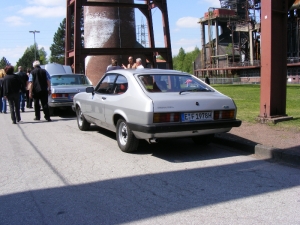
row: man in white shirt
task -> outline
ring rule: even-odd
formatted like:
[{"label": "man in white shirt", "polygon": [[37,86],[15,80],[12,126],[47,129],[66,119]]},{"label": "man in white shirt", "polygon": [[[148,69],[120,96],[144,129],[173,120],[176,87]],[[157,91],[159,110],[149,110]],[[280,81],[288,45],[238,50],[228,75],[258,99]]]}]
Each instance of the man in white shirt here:
[{"label": "man in white shirt", "polygon": [[142,59],[141,58],[137,58],[136,61],[136,68],[139,69],[143,69],[144,67],[142,64]]}]

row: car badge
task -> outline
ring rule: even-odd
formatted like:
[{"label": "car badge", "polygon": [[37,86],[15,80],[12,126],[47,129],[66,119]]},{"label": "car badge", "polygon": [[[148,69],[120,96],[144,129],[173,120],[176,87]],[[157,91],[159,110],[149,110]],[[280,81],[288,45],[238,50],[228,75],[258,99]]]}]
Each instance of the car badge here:
[{"label": "car badge", "polygon": [[228,109],[230,107],[226,105],[223,106],[224,109]]},{"label": "car badge", "polygon": [[200,105],[199,102],[196,102],[196,105],[199,106]]}]

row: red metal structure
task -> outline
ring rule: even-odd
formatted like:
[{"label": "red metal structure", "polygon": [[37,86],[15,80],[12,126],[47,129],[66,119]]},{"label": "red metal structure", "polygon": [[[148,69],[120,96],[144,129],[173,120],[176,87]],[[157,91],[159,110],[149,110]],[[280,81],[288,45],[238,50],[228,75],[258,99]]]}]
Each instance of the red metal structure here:
[{"label": "red metal structure", "polygon": [[267,120],[285,119],[289,119],[286,114],[286,83],[287,65],[286,61],[287,49],[287,25],[288,11],[294,2],[294,0],[289,0],[285,1],[279,0],[262,0],[261,21],[261,43],[262,41],[261,50],[261,84],[260,107],[260,113],[259,118],[263,123]]},{"label": "red metal structure", "polygon": [[[73,65],[75,72],[83,72],[85,67],[84,62],[85,57],[91,55],[95,56],[104,55],[144,55],[151,65],[152,67],[156,67],[156,55],[159,54],[166,60],[167,68],[172,69],[172,58],[170,37],[167,4],[166,0],[145,0],[144,4],[128,3],[100,1],[77,0],[67,0],[66,33],[66,41],[65,45],[66,49],[65,58],[65,65]],[[145,15],[148,24],[149,48],[83,48],[81,42],[81,31],[80,22],[82,9],[84,6],[105,7],[124,7],[137,8]],[[151,10],[157,7],[157,8],[161,10],[162,16],[162,23],[163,25],[165,48],[156,48],[154,39],[153,24]]]}]

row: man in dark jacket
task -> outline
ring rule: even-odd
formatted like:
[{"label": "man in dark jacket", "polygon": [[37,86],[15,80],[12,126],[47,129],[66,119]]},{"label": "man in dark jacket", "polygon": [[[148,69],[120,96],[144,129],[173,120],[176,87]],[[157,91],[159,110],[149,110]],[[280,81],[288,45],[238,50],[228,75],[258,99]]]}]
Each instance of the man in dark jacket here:
[{"label": "man in dark jacket", "polygon": [[19,76],[13,73],[14,71],[14,67],[12,66],[6,66],[5,69],[6,75],[4,78],[2,86],[3,96],[4,98],[8,99],[10,109],[11,117],[13,124],[17,124],[15,123],[21,121],[20,112],[20,106],[19,95],[20,91],[25,91],[25,89]]},{"label": "man in dark jacket", "polygon": [[[15,73],[19,75],[22,82],[23,82],[23,86],[25,87],[27,86],[28,78],[27,74],[24,72],[23,71],[22,66],[20,66],[18,67],[18,71],[19,72]],[[25,92],[20,92],[20,107],[23,113],[25,110],[25,102],[26,94],[26,90],[25,88]]]},{"label": "man in dark jacket", "polygon": [[38,61],[34,61],[33,64],[34,69],[31,72],[31,74],[29,78],[29,97],[34,99],[34,104],[35,116],[34,120],[40,120],[40,106],[39,102],[41,101],[41,102],[43,109],[44,114],[44,118],[49,122],[51,121],[49,112],[48,101],[48,95],[51,94],[51,88],[50,77],[46,70],[41,68],[40,66],[40,62]]}]

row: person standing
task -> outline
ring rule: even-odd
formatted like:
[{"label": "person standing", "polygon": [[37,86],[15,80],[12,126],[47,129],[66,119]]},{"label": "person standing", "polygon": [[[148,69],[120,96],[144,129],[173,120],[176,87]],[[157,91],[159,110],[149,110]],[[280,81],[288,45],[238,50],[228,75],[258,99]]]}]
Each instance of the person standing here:
[{"label": "person standing", "polygon": [[[32,105],[32,100],[33,102],[32,98],[29,98],[29,83],[27,80],[26,91],[26,108],[33,108]],[[29,77],[31,73],[31,69],[29,67],[27,70],[27,75],[29,81]]]},{"label": "person standing", "polygon": [[[19,75],[21,80],[23,83],[23,87],[27,87],[28,77],[26,73],[24,72],[23,71],[22,66],[20,66],[18,67],[18,71],[19,72],[15,73]],[[22,112],[25,112],[25,103],[26,93],[26,89],[23,90],[25,90],[24,92],[20,92],[20,107]]]},{"label": "person standing", "polygon": [[42,106],[44,114],[44,118],[49,122],[52,121],[50,118],[48,103],[48,95],[51,94],[51,88],[50,77],[47,71],[46,70],[41,68],[40,66],[40,62],[37,60],[33,62],[33,66],[34,68],[31,72],[31,74],[29,78],[29,97],[35,99],[33,100],[34,104],[35,116],[34,120],[40,120],[40,106],[39,102],[41,101]]},{"label": "person standing", "polygon": [[[5,73],[4,69],[0,69],[0,113],[4,112],[3,111],[3,97],[2,86],[5,74]],[[5,103],[6,105],[6,101],[5,99]]]},{"label": "person standing", "polygon": [[125,69],[136,69],[136,63],[134,63],[133,58],[132,56],[129,56],[128,60],[128,64],[126,68],[126,66],[122,64],[122,67]]},{"label": "person standing", "polygon": [[124,68],[120,66],[119,66],[117,61],[118,60],[114,59],[113,58],[111,66],[107,68],[107,72],[111,70],[122,69]]},{"label": "person standing", "polygon": [[142,64],[142,59],[141,58],[137,58],[136,61],[136,68],[139,69],[143,69],[144,67]]},{"label": "person standing", "polygon": [[12,122],[14,124],[21,121],[20,112],[20,103],[19,96],[20,91],[24,92],[24,88],[23,83],[20,78],[18,74],[14,74],[14,67],[12,66],[6,66],[5,69],[6,75],[4,78],[2,88],[3,93],[3,97],[8,100],[9,104]]},{"label": "person standing", "polygon": [[208,76],[206,76],[205,79],[205,83],[209,85],[210,85],[210,81]]}]

